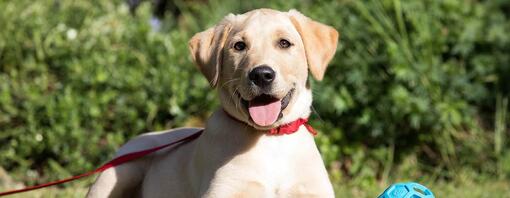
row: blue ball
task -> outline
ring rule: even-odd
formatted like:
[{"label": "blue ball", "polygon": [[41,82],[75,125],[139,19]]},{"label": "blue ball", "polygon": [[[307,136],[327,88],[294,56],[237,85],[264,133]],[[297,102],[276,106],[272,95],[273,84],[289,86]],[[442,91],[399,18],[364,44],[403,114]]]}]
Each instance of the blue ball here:
[{"label": "blue ball", "polygon": [[392,185],[385,190],[382,194],[377,197],[379,198],[435,198],[433,194],[429,189],[422,185],[417,183],[411,182],[407,182],[405,183],[397,183]]}]

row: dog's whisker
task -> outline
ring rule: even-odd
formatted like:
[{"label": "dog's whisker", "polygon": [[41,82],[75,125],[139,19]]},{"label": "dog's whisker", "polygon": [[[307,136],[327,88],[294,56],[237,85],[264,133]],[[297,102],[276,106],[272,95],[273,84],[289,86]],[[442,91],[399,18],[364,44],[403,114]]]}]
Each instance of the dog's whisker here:
[{"label": "dog's whisker", "polygon": [[233,89],[235,90],[230,94],[230,99],[233,100],[234,100],[234,97],[238,91],[238,88]]},{"label": "dog's whisker", "polygon": [[235,78],[230,80],[229,80],[224,83],[219,87],[222,88],[228,84],[231,83],[241,80],[239,78]]},{"label": "dog's whisker", "polygon": [[[237,110],[239,109],[238,105],[240,98],[236,97],[235,97],[238,92],[238,87],[236,87],[233,92],[231,92],[230,96],[230,100],[234,103],[236,111]],[[228,84],[228,83],[232,83],[240,80],[239,78],[236,78],[232,79],[224,83],[223,82],[222,88]]]},{"label": "dog's whisker", "polygon": [[320,115],[316,109],[313,105],[313,103],[310,107],[313,114],[317,115],[317,117],[320,121],[321,122],[325,122]]},{"label": "dog's whisker", "polygon": [[233,102],[235,106],[235,109],[238,110],[238,104],[240,100],[240,98],[236,97],[235,96],[238,90],[238,88],[236,88],[232,93],[230,96],[230,98]]}]

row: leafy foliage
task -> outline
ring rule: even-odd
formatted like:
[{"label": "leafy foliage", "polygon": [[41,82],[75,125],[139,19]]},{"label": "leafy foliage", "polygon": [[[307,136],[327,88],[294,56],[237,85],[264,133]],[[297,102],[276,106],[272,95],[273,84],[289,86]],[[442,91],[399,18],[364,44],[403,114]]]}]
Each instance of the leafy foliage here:
[{"label": "leafy foliage", "polygon": [[206,4],[192,1],[176,1],[183,14],[179,19],[167,18],[162,32],[152,32],[149,25],[150,8],[145,4],[133,18],[122,1],[98,1],[42,0],[38,1],[1,1],[0,6],[4,11],[0,13],[0,113],[0,165],[28,183],[58,178],[94,168],[113,155],[115,148],[134,136],[144,132],[182,126],[194,119],[203,119],[218,106],[217,99],[189,58],[186,41],[194,34],[214,24],[229,12],[239,13],[261,7],[285,10],[295,8],[312,18],[335,27],[341,32],[340,46],[323,82],[314,82],[314,126],[320,130],[319,146],[335,180],[352,179],[362,186],[371,186],[378,180],[396,179],[395,174],[409,179],[438,178],[451,178],[463,171],[481,172],[490,176],[499,175],[510,176],[510,154],[505,136],[508,132],[508,105],[503,105],[510,94],[510,30],[509,13],[510,5],[507,1],[409,0],[354,1],[350,0],[292,1],[210,1]]}]

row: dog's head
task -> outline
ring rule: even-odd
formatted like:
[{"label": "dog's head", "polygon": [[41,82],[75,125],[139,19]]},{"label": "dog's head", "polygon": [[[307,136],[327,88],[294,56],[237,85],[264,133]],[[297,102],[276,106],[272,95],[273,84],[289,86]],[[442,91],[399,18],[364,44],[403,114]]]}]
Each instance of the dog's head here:
[{"label": "dog's head", "polygon": [[338,38],[338,32],[333,28],[310,19],[295,10],[283,12],[267,9],[259,9],[240,15],[229,14],[216,26],[194,36],[189,43],[190,50],[194,61],[213,87],[217,87],[222,105],[225,111],[236,118],[258,129],[269,129],[302,118],[309,116],[312,96],[307,80],[309,70],[315,79],[322,80],[328,63],[332,58],[336,50]]}]

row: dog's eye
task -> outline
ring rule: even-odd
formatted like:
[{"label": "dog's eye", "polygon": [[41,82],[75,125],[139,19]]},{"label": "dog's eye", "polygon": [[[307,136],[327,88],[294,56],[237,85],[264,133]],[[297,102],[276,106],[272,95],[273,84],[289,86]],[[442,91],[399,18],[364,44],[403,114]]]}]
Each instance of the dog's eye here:
[{"label": "dog's eye", "polygon": [[282,48],[288,48],[292,46],[292,45],[289,41],[285,39],[281,39],[279,42],[279,46]]},{"label": "dog's eye", "polygon": [[237,42],[234,44],[234,49],[238,51],[241,51],[245,49],[246,47],[246,43],[245,43],[241,41]]}]

